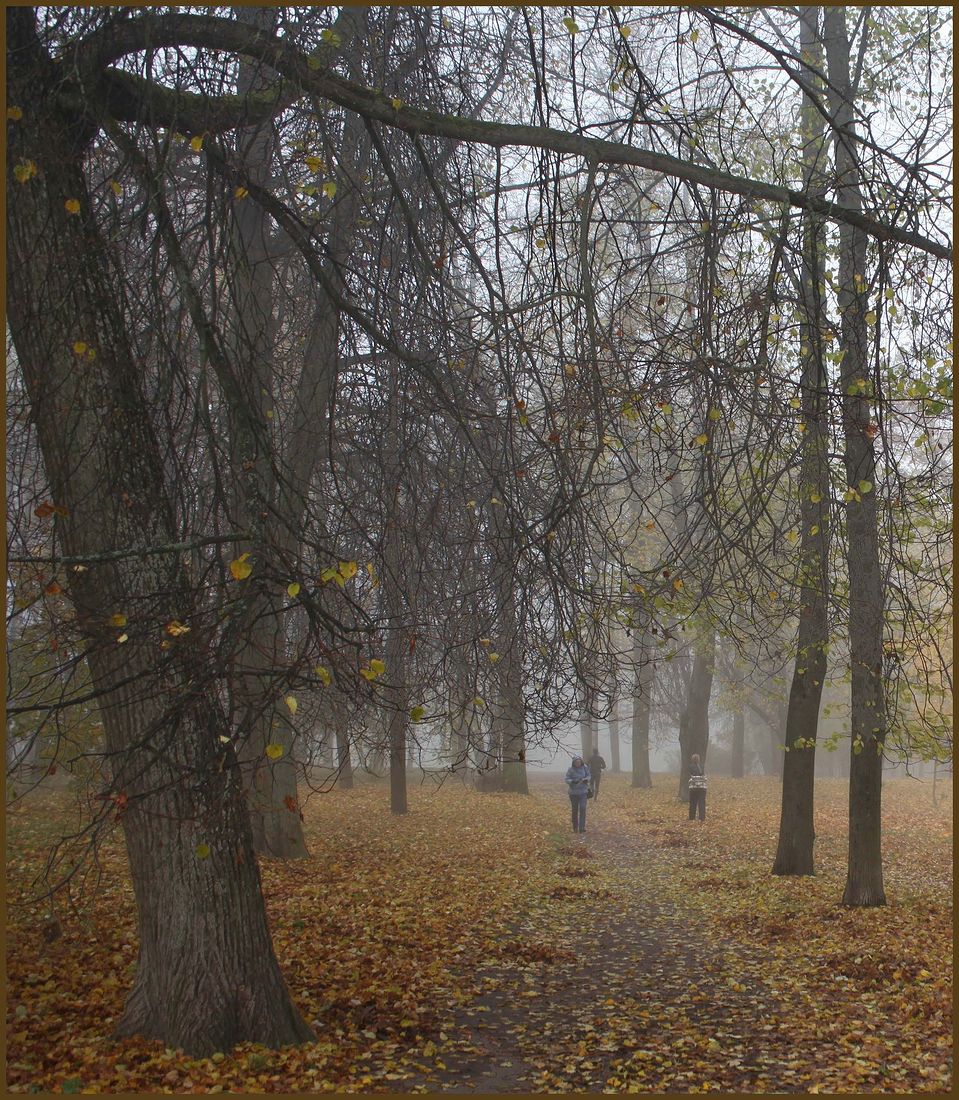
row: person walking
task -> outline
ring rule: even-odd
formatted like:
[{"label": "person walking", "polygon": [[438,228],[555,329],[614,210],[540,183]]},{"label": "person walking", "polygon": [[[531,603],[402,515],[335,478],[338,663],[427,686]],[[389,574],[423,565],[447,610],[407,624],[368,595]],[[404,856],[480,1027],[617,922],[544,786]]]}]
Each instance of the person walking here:
[{"label": "person walking", "polygon": [[600,754],[597,745],[594,749],[588,762],[588,766],[591,772],[593,797],[598,799],[601,777],[601,773],[607,766]]},{"label": "person walking", "polygon": [[581,756],[575,756],[565,776],[571,804],[572,826],[574,832],[582,834],[586,833],[586,808],[591,775],[589,768]]},{"label": "person walking", "polygon": [[690,774],[688,783],[689,799],[689,820],[693,820],[698,811],[699,820],[704,822],[706,810],[706,795],[707,781],[699,754],[693,754],[690,761]]}]

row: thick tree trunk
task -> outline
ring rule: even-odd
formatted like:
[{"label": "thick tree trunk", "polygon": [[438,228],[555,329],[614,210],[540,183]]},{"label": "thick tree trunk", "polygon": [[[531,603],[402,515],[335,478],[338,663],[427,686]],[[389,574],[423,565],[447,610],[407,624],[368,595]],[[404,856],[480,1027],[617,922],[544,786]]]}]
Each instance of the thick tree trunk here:
[{"label": "thick tree trunk", "polygon": [[731,778],[743,778],[745,773],[745,717],[743,709],[739,708],[734,712],[733,719],[731,762]]},{"label": "thick tree trunk", "polygon": [[711,631],[696,641],[692,673],[690,678],[688,698],[681,719],[679,739],[681,756],[680,767],[679,798],[686,801],[688,795],[689,766],[692,754],[698,754],[705,769],[709,735],[709,724],[708,715],[715,660],[715,633]]},{"label": "thick tree trunk", "polygon": [[516,568],[512,534],[499,509],[494,509],[491,550],[494,558],[497,590],[497,629],[499,652],[497,671],[499,695],[498,713],[494,714],[493,721],[500,725],[499,739],[502,746],[502,789],[516,793],[529,794],[525,757],[525,701],[523,691],[523,645],[514,587]]},{"label": "thick tree trunk", "polygon": [[354,788],[354,778],[349,737],[341,723],[337,723],[335,733],[337,753],[337,761],[338,773],[337,784],[341,789],[350,790]]},{"label": "thick tree trunk", "polygon": [[650,715],[652,692],[655,680],[655,670],[651,650],[651,636],[646,627],[633,633],[633,658],[634,674],[632,700],[632,776],[631,787],[636,788],[652,788],[652,783],[649,758]]},{"label": "thick tree trunk", "polygon": [[[255,605],[235,664],[237,697],[241,708],[239,725],[246,735],[241,751],[255,847],[259,854],[286,859],[308,857],[299,815],[293,751],[296,729],[276,710],[277,673],[285,657],[284,609],[265,589],[254,594]],[[278,499],[270,453],[251,439],[243,427],[251,415],[264,424],[273,401],[275,338],[273,307],[274,270],[270,254],[271,221],[256,203],[240,202],[233,205],[232,276],[233,311],[231,337],[234,362],[246,408],[232,410],[231,453],[232,483],[238,490],[237,512],[242,530],[259,530],[256,517]],[[274,137],[272,122],[236,131],[236,157],[257,185],[265,185],[272,178]],[[240,58],[237,77],[238,94],[248,96],[264,89],[276,75],[251,59]],[[274,29],[276,11],[241,8],[234,17],[264,30]],[[252,549],[261,562],[272,554],[272,548],[262,541]],[[273,761],[267,753],[268,745],[280,745],[283,756]],[[279,541],[289,543],[289,532],[279,531]]]},{"label": "thick tree trunk", "polygon": [[[801,383],[803,425],[800,483],[800,609],[796,659],[786,720],[780,831],[773,873],[780,875],[814,874],[814,790],[816,742],[829,636],[828,610],[829,588],[829,436],[828,375],[825,365],[825,308],[821,290],[825,281],[823,256],[825,240],[822,221],[807,211],[804,222],[800,287],[803,318],[800,325],[800,345],[804,350]],[[812,98],[804,93],[801,117],[805,187],[815,192],[824,191],[824,124]],[[799,8],[801,56],[811,67],[803,73],[814,89],[822,82],[814,75],[823,68],[818,25],[821,8]]]},{"label": "thick tree trunk", "polygon": [[[843,903],[854,906],[885,905],[881,855],[881,810],[882,754],[887,725],[882,663],[884,595],[879,551],[875,453],[869,399],[859,381],[874,377],[868,362],[866,314],[869,308],[869,290],[866,280],[866,234],[845,223],[839,229],[838,305],[841,317],[842,358],[840,376],[843,399],[844,465],[850,494],[846,510],[851,680],[851,735],[848,868]],[[862,206],[845,7],[824,9],[824,32],[829,78],[829,103],[835,126],[836,201],[840,207],[860,213]]]},{"label": "thick tree trunk", "polygon": [[[139,919],[140,951],[133,990],[117,1028],[120,1034],[141,1033],[199,1056],[247,1040],[279,1046],[313,1037],[290,1000],[273,951],[230,732],[218,700],[219,675],[180,557],[154,549],[179,540],[160,455],[141,388],[142,378],[110,279],[113,264],[93,218],[81,164],[89,130],[50,107],[65,75],[48,59],[36,37],[33,11],[21,8],[7,11],[8,102],[20,106],[24,116],[9,132],[9,165],[33,163],[37,172],[24,184],[7,175],[8,319],[26,386],[54,501],[67,512],[57,520],[60,546],[69,555],[94,557],[120,549],[134,551],[130,558],[92,564],[63,585],[75,609],[99,701],[116,794],[127,799],[122,819]],[[193,624],[189,633],[160,646],[164,625],[174,620]],[[108,625],[114,613],[129,617],[123,629]],[[64,209],[68,198],[80,203],[76,216]]]},{"label": "thick tree trunk", "polygon": [[592,687],[584,687],[583,711],[580,721],[581,754],[584,761],[588,761],[597,742],[597,720],[593,714],[595,707],[595,697]]},{"label": "thick tree trunk", "polygon": [[614,695],[610,703],[611,708],[608,723],[608,732],[610,744],[611,774],[620,774],[621,770],[620,751],[620,721],[618,712],[619,700],[618,696]]},{"label": "thick tree trunk", "polygon": [[501,680],[501,697],[503,732],[503,790],[515,793],[529,794],[525,757],[525,704],[522,687],[522,656],[511,651],[520,649],[520,639],[516,634],[510,652],[506,655],[507,663]]}]

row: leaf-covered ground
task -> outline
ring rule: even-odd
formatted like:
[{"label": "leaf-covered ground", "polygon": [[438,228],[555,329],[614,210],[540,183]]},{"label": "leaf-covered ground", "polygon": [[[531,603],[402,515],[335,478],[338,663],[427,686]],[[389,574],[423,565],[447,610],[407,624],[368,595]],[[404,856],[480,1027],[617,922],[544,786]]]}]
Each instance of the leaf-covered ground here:
[{"label": "leaf-covered ground", "polygon": [[836,780],[817,783],[817,877],[790,881],[769,876],[778,820],[778,783],[770,779],[711,780],[706,824],[687,822],[672,779],[660,778],[652,791],[631,791],[624,777],[607,777],[582,838],[569,831],[568,802],[557,778],[535,780],[533,797],[479,794],[454,783],[413,788],[409,816],[392,818],[383,787],[369,786],[312,799],[305,810],[311,860],[291,865],[264,864],[263,873],[276,948],[294,998],[316,1030],[316,1043],[278,1052],[247,1045],[206,1059],[192,1060],[151,1041],[113,1042],[108,1035],[131,979],[136,951],[134,908],[119,844],[101,851],[102,879],[95,895],[89,885],[74,909],[59,909],[61,934],[50,942],[49,907],[26,902],[52,832],[69,823],[69,795],[44,794],[8,816],[7,1086],[11,1091],[122,1092],[480,1091],[942,1092],[951,1089],[951,800],[932,807],[929,784],[892,780],[884,795],[886,909],[852,911],[840,907],[845,853],[845,785]]}]

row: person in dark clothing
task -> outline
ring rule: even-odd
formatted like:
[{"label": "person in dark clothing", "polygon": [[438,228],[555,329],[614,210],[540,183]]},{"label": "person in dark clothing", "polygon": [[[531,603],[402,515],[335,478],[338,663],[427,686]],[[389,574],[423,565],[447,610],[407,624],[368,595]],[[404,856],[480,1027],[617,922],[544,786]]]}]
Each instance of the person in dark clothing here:
[{"label": "person in dark clothing", "polygon": [[689,820],[694,820],[698,810],[699,821],[705,821],[706,790],[707,782],[699,754],[693,754],[690,763],[690,775],[688,784],[689,798]]},{"label": "person in dark clothing", "polygon": [[568,786],[571,807],[573,831],[577,833],[585,833],[587,794],[590,783],[590,770],[581,757],[576,755],[564,778]]},{"label": "person in dark clothing", "polygon": [[593,797],[598,798],[602,770],[608,766],[600,755],[597,747],[593,751],[588,763],[592,778]]}]

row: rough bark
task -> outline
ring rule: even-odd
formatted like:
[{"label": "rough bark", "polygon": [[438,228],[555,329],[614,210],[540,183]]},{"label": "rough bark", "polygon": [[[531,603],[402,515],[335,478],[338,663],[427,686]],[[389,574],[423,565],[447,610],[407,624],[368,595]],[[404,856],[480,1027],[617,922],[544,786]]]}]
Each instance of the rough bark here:
[{"label": "rough bark", "polygon": [[522,634],[514,587],[515,566],[512,534],[499,509],[494,509],[492,532],[493,542],[492,550],[497,590],[497,627],[499,659],[497,665],[499,704],[492,720],[500,726],[498,740],[502,747],[502,784],[505,791],[529,794],[525,757],[525,701],[523,691],[523,655]]},{"label": "rough bark", "polygon": [[335,733],[337,756],[337,765],[338,773],[337,784],[341,789],[350,790],[354,788],[354,778],[349,737],[342,725],[337,723]]},{"label": "rough bark", "polygon": [[743,778],[745,773],[744,759],[745,739],[745,717],[743,709],[739,707],[733,714],[732,746],[731,755],[731,778]]},{"label": "rough bark", "polygon": [[[814,874],[814,790],[816,742],[829,636],[828,610],[829,590],[829,418],[824,321],[826,305],[823,299],[825,234],[822,220],[807,212],[804,223],[800,281],[800,347],[804,349],[800,387],[804,429],[800,474],[800,608],[796,658],[786,718],[780,829],[773,873],[780,875]],[[825,146],[823,119],[810,96],[804,93],[801,115],[804,183],[812,191],[823,191]],[[811,67],[804,72],[811,89],[819,84],[814,72],[822,70],[822,52],[818,26],[821,8],[799,8],[801,56]]]},{"label": "rough bark", "polygon": [[612,775],[621,773],[620,748],[620,720],[618,711],[619,703],[618,695],[613,695],[610,705],[610,713],[608,721],[608,732],[610,744],[611,770]]},{"label": "rough bark", "polygon": [[632,697],[632,777],[631,786],[635,788],[652,788],[652,783],[649,759],[650,714],[652,693],[655,680],[655,669],[651,648],[652,639],[647,626],[635,632],[633,638],[633,657],[634,675]]},{"label": "rough bark", "polygon": [[681,716],[679,738],[681,756],[680,767],[679,798],[685,800],[688,795],[689,764],[692,754],[698,754],[705,768],[709,736],[708,714],[715,660],[715,632],[709,631],[695,642],[694,659],[686,705]]},{"label": "rough bark", "polygon": [[[259,854],[284,859],[308,857],[298,809],[296,775],[293,756],[295,729],[275,704],[277,669],[282,667],[285,647],[284,610],[266,589],[254,589],[249,625],[235,660],[235,695],[240,704],[239,725],[246,735],[241,751],[255,846]],[[256,517],[278,499],[270,453],[243,429],[251,415],[265,425],[274,387],[275,326],[273,304],[274,271],[270,251],[271,222],[260,206],[241,201],[233,205],[231,253],[233,311],[231,337],[234,363],[246,408],[232,410],[231,452],[232,484],[238,487],[237,513],[240,530],[257,531]],[[255,183],[264,187],[272,177],[274,146],[272,122],[237,129],[235,140],[237,160]],[[237,76],[238,95],[246,97],[262,92],[276,75],[250,59],[240,58]],[[276,10],[250,8],[237,10],[234,18],[263,30],[274,30]],[[263,543],[253,546],[254,555],[262,561],[273,554],[273,548]],[[269,744],[280,744],[284,754],[272,761],[266,751]],[[252,482],[256,492],[244,491]]]},{"label": "rough bark", "polygon": [[[839,228],[838,306],[841,316],[840,338],[843,355],[840,370],[843,408],[844,464],[848,484],[853,493],[846,510],[851,686],[851,736],[848,867],[843,902],[852,906],[885,905],[881,853],[881,813],[882,755],[887,723],[882,669],[884,596],[879,550],[875,447],[870,430],[870,400],[856,382],[872,377],[868,359],[866,314],[869,308],[869,290],[866,280],[866,235],[848,222]],[[835,134],[836,203],[845,211],[860,212],[862,205],[845,7],[824,9],[824,37],[829,79],[829,102]],[[859,488],[868,483],[869,491]]]},{"label": "rough bark", "polygon": [[[99,697],[115,793],[126,795],[127,807],[121,818],[138,912],[140,949],[134,986],[116,1030],[121,1035],[139,1033],[198,1055],[226,1049],[243,1039],[276,1046],[313,1038],[289,997],[273,951],[229,727],[216,695],[217,674],[208,638],[200,625],[162,651],[156,636],[170,620],[194,621],[195,595],[179,555],[151,554],[147,548],[179,541],[160,454],[141,389],[142,379],[111,280],[112,259],[96,227],[82,170],[82,155],[92,133],[52,106],[65,74],[48,58],[36,37],[33,11],[21,8],[7,11],[8,102],[22,107],[23,119],[9,131],[10,166],[31,161],[37,174],[22,184],[9,171],[7,186],[8,320],[32,408],[51,492],[67,514],[57,520],[62,550],[79,557],[141,548],[141,556],[103,561],[71,576],[67,588],[88,653],[91,678]],[[112,613],[129,615],[125,644],[106,623]],[[80,212],[71,216],[63,205],[76,198]],[[76,352],[77,341],[93,354]]]}]

